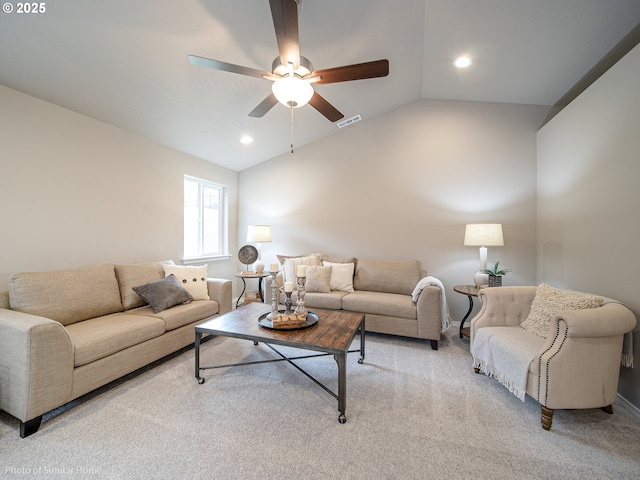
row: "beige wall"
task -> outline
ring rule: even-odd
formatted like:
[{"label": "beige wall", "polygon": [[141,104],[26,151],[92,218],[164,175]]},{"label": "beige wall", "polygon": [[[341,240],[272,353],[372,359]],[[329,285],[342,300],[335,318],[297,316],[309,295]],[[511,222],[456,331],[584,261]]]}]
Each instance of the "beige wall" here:
[{"label": "beige wall", "polygon": [[[640,319],[640,256],[638,252],[640,233],[640,153],[640,92],[637,85],[640,74],[640,45],[628,54],[541,130],[538,136],[538,280],[558,286],[610,296],[624,302]],[[640,409],[640,359],[638,343],[640,327],[636,327],[635,369],[621,368],[620,394]]]},{"label": "beige wall", "polygon": [[248,223],[272,224],[273,243],[263,244],[263,260],[267,266],[275,260],[275,255],[317,251],[333,256],[358,256],[390,260],[419,259],[430,275],[439,277],[445,284],[454,320],[460,320],[468,307],[468,299],[452,291],[453,285],[470,283],[479,265],[478,248],[462,246],[465,223],[496,222],[504,224],[505,247],[489,248],[489,262],[498,260],[514,270],[504,280],[506,284],[534,284],[536,271],[536,133],[548,110],[544,107],[452,101],[422,100],[377,118],[355,124],[326,139],[240,172],[239,235],[242,244]]},{"label": "beige wall", "polygon": [[[6,290],[6,278],[11,272],[52,270],[100,263],[143,262],[170,258],[179,263],[182,254],[183,234],[183,175],[188,174],[229,185],[231,243],[235,248],[237,227],[237,173],[154,143],[136,135],[0,85],[0,279],[0,290]],[[227,261],[210,263],[209,276],[231,278],[237,264],[233,258]]]}]

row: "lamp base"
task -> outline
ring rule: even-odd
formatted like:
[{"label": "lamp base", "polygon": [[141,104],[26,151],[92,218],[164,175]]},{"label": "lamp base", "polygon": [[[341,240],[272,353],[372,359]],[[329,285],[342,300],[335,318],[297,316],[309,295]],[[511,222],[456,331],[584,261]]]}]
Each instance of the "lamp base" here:
[{"label": "lamp base", "polygon": [[474,283],[477,288],[479,288],[483,286],[487,286],[489,282],[489,275],[478,271],[474,276]]},{"label": "lamp base", "polygon": [[263,273],[265,267],[264,263],[260,260],[257,260],[254,264],[254,269],[257,275]]}]

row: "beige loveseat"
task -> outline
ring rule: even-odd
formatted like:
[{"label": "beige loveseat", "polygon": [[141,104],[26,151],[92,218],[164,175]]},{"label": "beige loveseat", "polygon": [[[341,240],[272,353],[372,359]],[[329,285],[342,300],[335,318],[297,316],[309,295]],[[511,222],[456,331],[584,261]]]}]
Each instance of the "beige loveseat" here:
[{"label": "beige loveseat", "polygon": [[524,402],[525,393],[541,404],[541,425],[546,431],[551,428],[554,409],[578,409],[601,408],[608,413],[613,413],[612,404],[616,396],[621,363],[628,367],[633,367],[633,358],[631,333],[637,322],[632,311],[614,300],[555,288],[542,283],[540,286],[499,287],[480,290],[481,309],[470,325],[470,350],[474,360],[473,365],[476,373],[482,372],[495,378]]},{"label": "beige loveseat", "polygon": [[[171,266],[173,261],[125,265],[102,265],[63,271],[13,274],[8,281],[9,292],[0,292],[0,408],[20,420],[20,436],[25,437],[37,431],[41,423],[43,414],[194,342],[194,325],[207,318],[231,310],[232,295],[230,280],[205,278],[204,274],[195,278],[183,278],[185,289],[176,279],[180,274],[165,276],[165,265]],[[132,288],[144,286],[143,295],[148,296],[153,290],[162,294],[151,300],[154,308],[162,310],[156,313]],[[176,306],[168,308],[167,298],[175,298],[167,292],[178,292],[181,298],[175,297]],[[193,270],[180,270],[188,275]],[[200,295],[191,295],[192,290]]]},{"label": "beige loveseat", "polygon": [[[296,276],[295,269],[299,264],[307,265],[305,303],[307,308],[340,309],[365,314],[365,329],[368,331],[430,340],[432,349],[437,350],[441,332],[446,331],[450,322],[444,289],[440,281],[434,277],[426,277],[417,260],[405,261],[386,261],[374,259],[349,257],[330,258],[318,253],[291,257],[279,255],[280,271],[276,277],[276,289],[281,306],[285,302],[284,281]],[[272,294],[271,277],[267,277],[265,284],[265,303],[271,303]],[[294,308],[297,300],[297,294],[294,290],[292,298]]]}]

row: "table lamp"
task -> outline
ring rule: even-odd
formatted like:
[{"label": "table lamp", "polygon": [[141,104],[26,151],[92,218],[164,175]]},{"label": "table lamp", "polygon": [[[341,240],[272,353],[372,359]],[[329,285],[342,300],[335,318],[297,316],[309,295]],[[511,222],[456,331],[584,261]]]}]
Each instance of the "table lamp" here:
[{"label": "table lamp", "polygon": [[478,246],[480,255],[480,270],[474,276],[474,284],[478,287],[488,285],[488,274],[482,273],[487,267],[487,246],[503,246],[504,242],[501,224],[467,224],[465,229],[464,246]]},{"label": "table lamp", "polygon": [[258,259],[254,264],[254,269],[256,273],[262,273],[264,270],[264,264],[261,260],[261,244],[267,242],[271,242],[271,227],[268,225],[248,225],[247,242],[257,242]]}]

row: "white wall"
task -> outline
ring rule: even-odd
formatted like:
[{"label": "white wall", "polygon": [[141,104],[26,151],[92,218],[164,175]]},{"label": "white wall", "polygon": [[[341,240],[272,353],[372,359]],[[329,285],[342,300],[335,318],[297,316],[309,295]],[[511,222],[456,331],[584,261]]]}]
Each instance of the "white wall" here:
[{"label": "white wall", "polygon": [[[128,263],[172,259],[180,264],[183,240],[183,175],[187,174],[229,185],[231,245],[237,244],[237,173],[157,144],[136,135],[0,85],[0,279],[0,290],[7,290],[5,278],[12,272],[53,270],[102,263]],[[231,278],[237,263],[232,259],[209,264],[209,276]]]},{"label": "white wall", "polygon": [[489,262],[499,261],[514,271],[504,278],[505,284],[534,284],[536,271],[536,133],[549,109],[545,107],[453,101],[422,100],[382,116],[355,124],[326,139],[240,172],[239,232],[241,245],[248,223],[272,224],[273,243],[263,244],[263,261],[267,265],[275,260],[275,255],[318,251],[331,256],[356,256],[391,260],[418,259],[430,274],[444,280],[454,321],[460,320],[468,308],[468,299],[451,291],[454,285],[470,283],[479,266],[479,249],[462,246],[465,223],[497,222],[503,224],[505,247],[489,248]]},{"label": "white wall", "polygon": [[[640,319],[640,256],[638,252],[640,233],[640,188],[640,91],[638,87],[640,76],[640,46],[637,46],[552,120],[539,131],[538,142],[538,280],[558,286],[610,296],[624,302]],[[621,368],[620,394],[640,409],[640,359],[638,343],[640,327],[636,327],[635,369]]]}]

